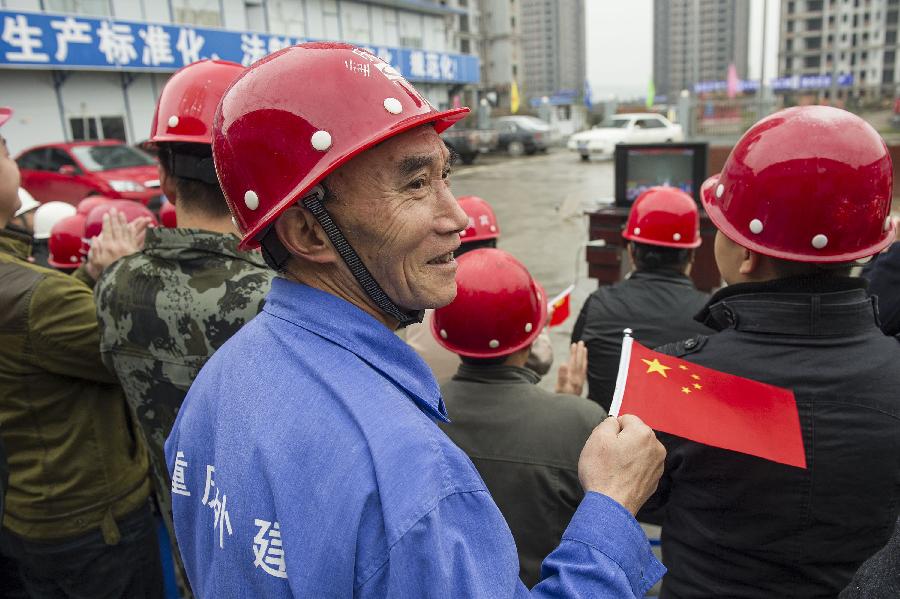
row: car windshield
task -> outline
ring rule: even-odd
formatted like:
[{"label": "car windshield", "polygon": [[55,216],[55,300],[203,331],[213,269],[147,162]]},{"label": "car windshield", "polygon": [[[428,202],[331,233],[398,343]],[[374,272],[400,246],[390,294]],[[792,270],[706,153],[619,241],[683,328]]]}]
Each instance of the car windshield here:
[{"label": "car windshield", "polygon": [[615,118],[610,120],[606,121],[601,124],[601,127],[606,128],[626,128],[631,119],[625,118]]},{"label": "car windshield", "polygon": [[88,171],[102,171],[139,166],[151,166],[155,164],[154,160],[147,154],[128,145],[94,145],[72,146],[71,151]]}]

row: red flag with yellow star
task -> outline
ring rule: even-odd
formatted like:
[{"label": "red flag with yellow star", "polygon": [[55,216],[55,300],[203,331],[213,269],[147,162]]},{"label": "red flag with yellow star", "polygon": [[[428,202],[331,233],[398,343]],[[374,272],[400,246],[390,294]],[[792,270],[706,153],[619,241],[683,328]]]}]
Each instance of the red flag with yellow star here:
[{"label": "red flag with yellow star", "polygon": [[783,464],[807,468],[796,402],[792,391],[714,370],[650,350],[626,335],[624,341],[617,382],[610,415],[635,414],[655,430],[686,438],[699,443],[752,455]]}]

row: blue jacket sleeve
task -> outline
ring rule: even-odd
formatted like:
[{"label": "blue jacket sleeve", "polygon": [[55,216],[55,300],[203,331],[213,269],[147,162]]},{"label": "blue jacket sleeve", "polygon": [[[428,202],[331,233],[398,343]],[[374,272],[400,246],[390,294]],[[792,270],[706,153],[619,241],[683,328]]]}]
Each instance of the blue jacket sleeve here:
[{"label": "blue jacket sleeve", "polygon": [[560,546],[543,561],[542,581],[530,591],[519,580],[519,567],[514,541],[503,517],[486,491],[451,494],[442,500],[426,515],[415,523],[391,548],[388,560],[369,580],[363,582],[356,595],[360,597],[410,597],[433,598],[456,597],[485,598],[588,598],[599,599],[642,598],[666,570],[654,557],[643,531],[630,513],[612,499],[597,493],[586,494],[564,535]]}]

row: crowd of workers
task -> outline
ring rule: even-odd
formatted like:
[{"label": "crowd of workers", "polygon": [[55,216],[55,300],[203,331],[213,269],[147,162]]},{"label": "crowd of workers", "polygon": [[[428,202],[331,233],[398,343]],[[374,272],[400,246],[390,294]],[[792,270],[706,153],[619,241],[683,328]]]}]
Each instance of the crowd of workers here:
[{"label": "crowd of workers", "polygon": [[[305,43],[275,53],[248,68],[222,61],[197,62],[174,74],[162,91],[150,133],[167,202],[157,216],[138,205],[90,197],[77,206],[20,199],[17,166],[0,142],[0,418],[2,505],[0,577],[8,597],[162,597],[164,582],[155,517],[164,523],[182,597],[643,597],[663,576],[662,597],[895,597],[900,595],[900,532],[895,530],[900,502],[900,255],[890,212],[893,170],[885,143],[869,125],[851,113],[820,106],[787,109],[761,120],[741,138],[722,170],[701,188],[702,205],[717,228],[715,258],[726,285],[709,298],[688,277],[700,239],[698,204],[678,189],[654,187],[635,201],[623,232],[633,271],[625,281],[598,289],[583,305],[552,394],[537,385],[554,360],[547,335],[548,297],[523,264],[498,247],[501,228],[488,202],[476,197],[454,198],[449,187],[451,157],[438,134],[465,116],[466,109],[438,111],[390,66],[364,50],[336,43]],[[618,372],[622,328],[646,345],[706,367],[794,390],[809,467],[797,468],[655,432],[634,415],[607,416]],[[662,566],[638,521],[662,524]],[[361,77],[347,61],[371,62],[371,76]]]}]

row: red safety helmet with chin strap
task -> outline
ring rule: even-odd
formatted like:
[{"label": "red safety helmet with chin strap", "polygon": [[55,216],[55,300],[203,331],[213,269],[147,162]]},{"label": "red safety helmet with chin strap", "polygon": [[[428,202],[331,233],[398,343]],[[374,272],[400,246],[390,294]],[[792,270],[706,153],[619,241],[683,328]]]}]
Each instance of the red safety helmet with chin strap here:
[{"label": "red safety helmet with chin strap", "polygon": [[760,254],[791,261],[817,263],[842,263],[861,259],[878,253],[892,242],[896,232],[889,215],[892,193],[892,162],[884,141],[866,121],[844,110],[822,106],[806,106],[786,109],[764,118],[744,134],[730,154],[721,173],[708,179],[702,186],[701,197],[708,216],[722,233],[737,244]]},{"label": "red safety helmet with chin strap", "polygon": [[152,212],[143,205],[138,202],[127,200],[112,200],[94,207],[86,217],[85,226],[84,237],[88,239],[95,237],[101,233],[103,225],[103,216],[114,209],[125,215],[126,219],[129,223],[138,218],[143,217],[151,218],[151,226],[158,226],[158,221]]},{"label": "red safety helmet with chin strap", "polygon": [[494,248],[480,248],[467,253],[459,258],[457,276],[457,295],[452,303],[435,311],[432,323],[432,332],[439,344],[449,350],[463,356],[477,358],[494,358],[508,355],[529,346],[541,332],[547,318],[547,299],[542,288],[531,276],[525,266],[508,253]]},{"label": "red safety helmet with chin strap", "polygon": [[631,241],[651,245],[687,249],[699,247],[701,243],[699,228],[699,212],[697,204],[688,194],[676,188],[663,186],[657,186],[646,190],[636,199],[631,208],[626,226],[622,233],[622,237]]},{"label": "red safety helmet with chin strap", "polygon": [[460,233],[461,243],[468,243],[499,238],[500,231],[494,211],[488,202],[477,196],[463,196],[458,198],[459,204],[468,217],[468,223],[465,230]]},{"label": "red safety helmet with chin strap", "polygon": [[63,270],[73,270],[79,267],[86,258],[89,247],[85,237],[85,229],[86,219],[85,215],[76,213],[57,222],[51,229],[48,241],[49,256],[48,263],[55,268]]},{"label": "red safety helmet with chin strap", "polygon": [[261,234],[288,208],[304,198],[329,174],[356,155],[389,138],[421,125],[432,123],[439,133],[465,116],[467,108],[438,111],[390,65],[369,52],[347,44],[316,42],[293,46],[274,53],[256,62],[239,77],[224,96],[215,117],[213,135],[213,154],[221,185],[242,236],[241,249],[259,248]]},{"label": "red safety helmet with chin strap", "polygon": [[213,119],[219,102],[229,86],[246,68],[235,62],[219,60],[202,60],[187,65],[175,72],[167,82],[161,93],[152,122],[150,142],[157,143],[163,142],[211,144]]}]

